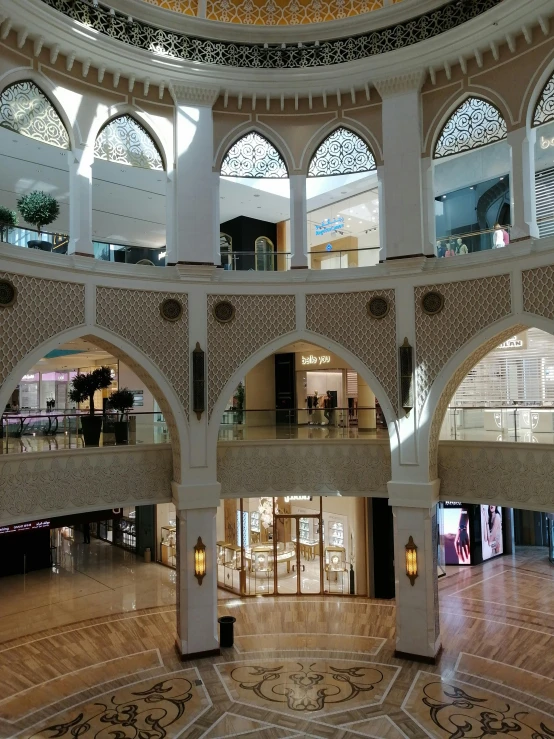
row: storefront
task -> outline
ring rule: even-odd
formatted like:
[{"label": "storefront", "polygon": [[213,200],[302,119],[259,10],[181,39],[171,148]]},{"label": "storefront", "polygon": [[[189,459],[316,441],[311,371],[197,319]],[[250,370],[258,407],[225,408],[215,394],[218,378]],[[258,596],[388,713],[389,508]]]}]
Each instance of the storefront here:
[{"label": "storefront", "polygon": [[503,510],[501,506],[465,504],[461,502],[444,502],[439,504],[438,513],[439,539],[439,564],[450,565],[476,565],[503,554],[504,548]]},{"label": "storefront", "polygon": [[295,358],[296,380],[296,394],[299,409],[298,418],[298,424],[328,425],[346,425],[347,421],[351,423],[357,421],[358,393],[358,375],[342,359],[331,352],[318,349],[310,351],[297,352]]},{"label": "storefront", "polygon": [[175,569],[177,565],[177,556],[176,509],[174,503],[165,503],[156,505],[156,562]]},{"label": "storefront", "polygon": [[274,498],[267,497],[226,500],[220,505],[217,515],[217,561],[219,586],[241,595],[313,595],[318,594],[349,595],[368,595],[367,540],[367,519],[365,498],[291,496]]}]

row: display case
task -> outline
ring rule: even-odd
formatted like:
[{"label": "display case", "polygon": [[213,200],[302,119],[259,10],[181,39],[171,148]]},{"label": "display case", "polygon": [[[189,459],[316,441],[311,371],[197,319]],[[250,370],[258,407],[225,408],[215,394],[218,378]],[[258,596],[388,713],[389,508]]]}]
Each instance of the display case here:
[{"label": "display case", "polygon": [[324,551],[325,569],[325,575],[327,583],[327,592],[344,593],[346,572],[347,572],[346,557],[346,552],[344,547],[338,546],[327,546]]},{"label": "display case", "polygon": [[329,521],[329,545],[331,546],[344,547],[344,525],[341,521]]},{"label": "display case", "polygon": [[116,535],[114,543],[117,545],[130,550],[136,550],[136,523],[135,525],[134,514],[133,517],[122,517],[117,520],[117,526]]},{"label": "display case", "polygon": [[310,519],[306,518],[299,518],[299,541],[302,543],[313,540],[312,527]]},{"label": "display case", "polygon": [[223,564],[227,567],[234,569],[241,569],[242,560],[241,553],[241,547],[238,545],[228,543],[224,543],[224,560]]},{"label": "display case", "polygon": [[251,544],[256,544],[260,543],[261,536],[260,523],[260,514],[257,510],[250,513],[250,540]]},{"label": "display case", "polygon": [[161,526],[160,558],[161,563],[171,567],[176,568],[176,526]]}]

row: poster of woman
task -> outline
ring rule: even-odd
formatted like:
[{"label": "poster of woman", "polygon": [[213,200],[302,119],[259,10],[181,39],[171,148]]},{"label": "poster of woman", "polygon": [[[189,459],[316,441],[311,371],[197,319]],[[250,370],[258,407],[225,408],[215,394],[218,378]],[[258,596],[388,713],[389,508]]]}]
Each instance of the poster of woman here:
[{"label": "poster of woman", "polygon": [[503,553],[502,515],[502,511],[501,507],[492,505],[481,505],[482,554],[483,561],[487,560]]}]

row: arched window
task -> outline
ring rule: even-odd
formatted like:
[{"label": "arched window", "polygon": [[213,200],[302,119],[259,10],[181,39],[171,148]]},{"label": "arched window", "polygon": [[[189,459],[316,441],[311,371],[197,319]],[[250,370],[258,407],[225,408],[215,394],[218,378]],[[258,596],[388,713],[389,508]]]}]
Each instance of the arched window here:
[{"label": "arched window", "polygon": [[497,108],[480,98],[470,97],[459,106],[448,120],[443,128],[435,147],[434,158],[441,158],[471,150],[503,140],[507,137],[507,130],[506,123]]},{"label": "arched window", "polygon": [[156,144],[145,128],[129,115],[122,115],[112,120],[102,128],[96,139],[94,154],[96,158],[115,163],[155,170],[164,170],[164,164],[161,154]]},{"label": "arched window", "polygon": [[239,139],[228,151],[222,163],[221,175],[227,177],[258,178],[287,179],[288,175],[287,169],[282,157],[272,144],[257,132],[250,132]]},{"label": "arched window", "polygon": [[50,101],[37,85],[31,81],[27,80],[14,83],[4,89],[0,97],[0,126],[38,141],[65,149],[70,149],[70,141],[68,133],[59,115]]},{"label": "arched window", "polygon": [[308,176],[311,177],[352,174],[372,171],[376,169],[376,165],[374,156],[367,144],[356,134],[350,130],[340,126],[323,141],[314,154],[310,162]]},{"label": "arched window", "polygon": [[546,84],[542,92],[535,109],[533,119],[533,126],[538,126],[548,122],[554,120],[554,74]]}]

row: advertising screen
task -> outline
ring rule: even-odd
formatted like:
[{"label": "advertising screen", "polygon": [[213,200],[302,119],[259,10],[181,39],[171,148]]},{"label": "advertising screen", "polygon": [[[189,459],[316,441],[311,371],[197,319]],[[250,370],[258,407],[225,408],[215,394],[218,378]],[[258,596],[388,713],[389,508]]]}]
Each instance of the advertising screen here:
[{"label": "advertising screen", "polygon": [[445,505],[443,513],[443,530],[445,554],[445,565],[467,565],[471,564],[468,509],[460,504],[460,507],[448,507]]},{"label": "advertising screen", "polygon": [[482,557],[484,561],[496,556],[503,554],[502,512],[501,507],[490,505],[480,505],[481,513],[482,547]]}]

